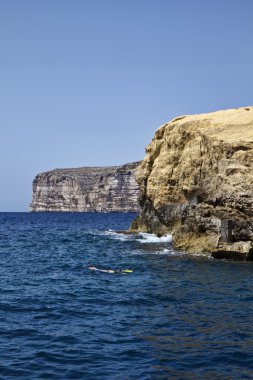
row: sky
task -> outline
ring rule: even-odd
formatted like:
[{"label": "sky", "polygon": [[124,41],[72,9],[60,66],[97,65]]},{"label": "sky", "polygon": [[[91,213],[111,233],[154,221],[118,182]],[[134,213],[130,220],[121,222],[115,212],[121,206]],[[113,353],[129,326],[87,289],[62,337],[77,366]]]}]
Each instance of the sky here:
[{"label": "sky", "polygon": [[145,147],[151,140],[157,127],[178,115],[207,112],[222,109],[253,105],[253,0],[28,0],[0,0],[0,176],[0,211],[28,211],[32,195],[32,181],[37,173],[57,168],[117,165],[142,159],[145,155]]}]

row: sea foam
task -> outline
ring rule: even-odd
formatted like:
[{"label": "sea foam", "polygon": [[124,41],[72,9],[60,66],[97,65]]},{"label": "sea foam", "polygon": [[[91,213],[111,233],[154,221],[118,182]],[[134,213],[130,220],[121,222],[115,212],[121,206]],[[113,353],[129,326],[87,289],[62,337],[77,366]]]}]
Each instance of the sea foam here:
[{"label": "sea foam", "polygon": [[112,230],[108,230],[103,233],[105,235],[113,239],[124,241],[137,241],[141,243],[168,243],[172,244],[172,235],[170,234],[160,237],[156,236],[155,234],[145,233],[130,234],[118,233]]}]

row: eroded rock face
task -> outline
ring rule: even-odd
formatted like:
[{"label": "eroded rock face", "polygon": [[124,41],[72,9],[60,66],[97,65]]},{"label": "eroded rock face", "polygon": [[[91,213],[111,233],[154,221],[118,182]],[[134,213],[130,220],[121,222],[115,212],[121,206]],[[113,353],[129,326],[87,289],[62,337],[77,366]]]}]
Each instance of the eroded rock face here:
[{"label": "eroded rock face", "polygon": [[141,162],[136,162],[120,166],[110,167],[86,167],[75,169],[57,169],[39,174],[36,177],[33,182],[33,198],[30,207],[30,211],[77,211],[81,212],[94,211],[103,212],[118,211],[124,212],[131,211],[135,212],[139,210],[138,200],[139,192],[139,188],[135,180],[135,170]]},{"label": "eroded rock face", "polygon": [[157,130],[153,139],[146,149],[146,157],[137,171],[136,178],[139,184],[141,193],[140,199],[141,211],[139,215],[132,224],[131,230],[152,232],[160,234],[172,233],[175,246],[186,251],[194,253],[201,252],[212,252],[213,256],[218,257],[241,256],[248,259],[252,257],[253,236],[253,106],[198,115],[181,116],[162,126]]}]

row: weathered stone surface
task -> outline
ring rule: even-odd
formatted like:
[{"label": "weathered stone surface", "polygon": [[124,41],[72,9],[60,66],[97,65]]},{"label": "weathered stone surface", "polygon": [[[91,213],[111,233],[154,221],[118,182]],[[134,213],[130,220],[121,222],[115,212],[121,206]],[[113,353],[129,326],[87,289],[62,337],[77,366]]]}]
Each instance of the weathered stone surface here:
[{"label": "weathered stone surface", "polygon": [[248,259],[252,256],[253,238],[253,106],[198,115],[181,116],[164,125],[157,130],[153,139],[146,149],[146,157],[137,171],[136,178],[140,186],[141,196],[140,195],[141,212],[132,225],[131,230],[153,232],[159,234],[172,233],[175,246],[189,252],[212,252],[214,257],[221,257],[223,251],[226,257],[235,255],[238,251],[238,256]]},{"label": "weathered stone surface", "polygon": [[94,211],[100,212],[119,211],[125,212],[130,211],[135,212],[139,210],[138,200],[139,192],[139,188],[135,180],[135,171],[140,162],[136,162],[120,166],[108,167],[86,167],[75,169],[57,169],[39,174],[36,177],[33,182],[33,198],[30,207],[30,211],[77,211],[81,212]]}]

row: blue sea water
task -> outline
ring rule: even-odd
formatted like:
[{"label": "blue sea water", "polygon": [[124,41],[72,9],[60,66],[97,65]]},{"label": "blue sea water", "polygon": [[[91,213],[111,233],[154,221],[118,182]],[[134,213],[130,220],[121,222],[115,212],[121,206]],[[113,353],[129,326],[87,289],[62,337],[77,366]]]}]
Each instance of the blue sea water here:
[{"label": "blue sea water", "polygon": [[[209,379],[253,379],[253,285],[253,263],[247,262],[243,263],[214,260],[203,256],[190,256],[173,250],[170,237],[159,239],[151,235],[143,234],[132,236],[118,234],[112,231],[128,228],[135,215],[116,213],[106,214],[76,213],[0,213],[0,282],[1,288],[0,311],[0,379],[149,379],[178,379],[182,380]],[[134,272],[126,275],[93,272],[87,269],[88,263],[104,268],[131,268]]]}]

